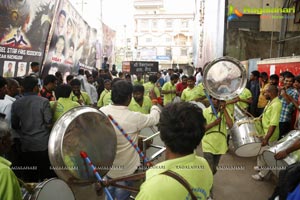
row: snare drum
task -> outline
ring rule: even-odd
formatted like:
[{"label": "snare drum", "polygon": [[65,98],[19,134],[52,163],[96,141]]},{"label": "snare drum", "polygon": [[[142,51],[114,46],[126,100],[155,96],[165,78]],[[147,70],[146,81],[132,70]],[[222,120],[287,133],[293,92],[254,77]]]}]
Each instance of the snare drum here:
[{"label": "snare drum", "polygon": [[295,141],[300,139],[300,131],[298,130],[291,130],[285,137],[280,140],[273,146],[263,152],[263,157],[265,161],[270,168],[274,173],[278,170],[284,169],[287,166],[295,163],[300,160],[300,154],[299,150],[291,153],[284,159],[280,160],[277,160],[274,158],[275,154],[290,147]]},{"label": "snare drum", "polygon": [[23,197],[23,200],[75,200],[74,194],[70,188],[65,182],[61,180],[56,178],[52,178],[52,179],[47,180],[38,184],[34,189],[32,193],[26,192]]},{"label": "snare drum", "polygon": [[232,138],[233,143],[236,155],[242,157],[250,157],[257,156],[260,150],[261,146],[261,140],[256,136],[257,134],[253,120],[250,119],[252,118],[245,118],[235,122],[231,130]]}]

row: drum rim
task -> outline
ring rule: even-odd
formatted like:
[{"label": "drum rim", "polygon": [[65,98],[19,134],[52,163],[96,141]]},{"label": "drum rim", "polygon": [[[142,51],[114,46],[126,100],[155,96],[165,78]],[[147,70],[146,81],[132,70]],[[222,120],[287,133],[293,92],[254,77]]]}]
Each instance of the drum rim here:
[{"label": "drum rim", "polygon": [[215,59],[216,60],[211,61],[203,70],[203,74],[206,75],[213,65],[221,61],[228,61],[234,64],[240,69],[241,73],[241,78],[242,82],[239,84],[239,88],[235,91],[230,94],[231,95],[225,94],[227,95],[222,94],[218,94],[213,91],[209,85],[206,79],[204,79],[203,83],[204,87],[211,96],[217,99],[223,100],[227,100],[232,99],[236,97],[243,91],[246,86],[247,82],[246,71],[245,67],[240,63],[240,61],[232,57],[226,56]]},{"label": "drum rim", "polygon": [[[109,120],[104,113],[97,109],[89,106],[81,106],[77,107],[71,109],[65,113],[58,119],[53,127],[49,137],[48,148],[48,153],[51,166],[54,166],[53,168],[58,177],[68,183],[70,182],[75,184],[78,183],[90,183],[96,180],[95,175],[88,179],[81,179],[73,175],[70,170],[55,170],[55,166],[63,167],[68,168],[65,162],[63,149],[64,137],[70,125],[72,124],[73,120],[77,119],[80,115],[84,114],[93,113],[99,116],[107,119],[100,122],[105,124],[110,127],[108,128],[115,133],[115,130]],[[114,144],[114,148],[116,152],[116,147],[117,143],[116,134],[112,138]],[[109,170],[101,170],[101,173],[103,176],[108,173]],[[111,167],[115,158],[115,153],[110,164]],[[79,158],[81,156],[78,154]],[[96,163],[96,161],[93,162]]]}]

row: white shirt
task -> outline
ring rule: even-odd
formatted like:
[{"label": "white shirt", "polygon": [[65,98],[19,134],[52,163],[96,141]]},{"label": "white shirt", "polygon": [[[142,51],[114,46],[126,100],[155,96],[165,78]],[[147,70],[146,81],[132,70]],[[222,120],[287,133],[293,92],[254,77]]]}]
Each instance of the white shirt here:
[{"label": "white shirt", "polygon": [[202,82],[203,77],[202,76],[200,72],[196,75],[196,81],[195,85],[197,85]]},{"label": "white shirt", "polygon": [[90,98],[92,102],[92,104],[97,103],[98,101],[98,94],[95,86],[89,83],[88,82],[88,87],[87,92],[90,97]]},{"label": "white shirt", "polygon": [[[106,115],[110,114],[129,136],[133,140],[136,145],[138,141],[138,134],[143,128],[155,125],[159,122],[160,113],[160,109],[156,106],[152,106],[150,114],[144,114],[137,112],[130,111],[127,106],[121,106],[110,105],[99,108]],[[111,178],[115,178],[119,177],[133,174],[136,170],[140,163],[140,158],[134,147],[132,147],[130,143],[113,124],[116,133],[117,139],[117,150],[115,158],[112,169],[108,172],[107,176]]]},{"label": "white shirt", "polygon": [[[11,111],[12,105],[13,103],[16,99],[8,95],[5,95],[4,99],[1,99],[0,102],[0,113],[6,114],[5,119],[9,125],[10,128],[11,126]],[[17,133],[14,131],[12,131],[12,138],[14,138],[19,137]]]}]

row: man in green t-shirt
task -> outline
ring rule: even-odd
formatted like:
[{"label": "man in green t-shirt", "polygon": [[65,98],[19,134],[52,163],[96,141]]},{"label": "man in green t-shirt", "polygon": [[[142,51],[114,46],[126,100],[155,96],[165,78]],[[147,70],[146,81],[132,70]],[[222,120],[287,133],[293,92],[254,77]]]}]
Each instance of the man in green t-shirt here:
[{"label": "man in green t-shirt", "polygon": [[162,93],[164,96],[163,105],[165,106],[169,103],[171,103],[176,96],[176,88],[175,84],[178,82],[179,78],[180,77],[176,74],[172,74],[169,82],[165,83],[163,87],[162,88]]},{"label": "man in green t-shirt", "polygon": [[70,82],[71,88],[72,86],[72,91],[69,98],[73,101],[77,102],[81,105],[91,105],[91,100],[88,94],[87,93],[80,90],[81,86],[81,84],[80,80],[76,79],[74,79]]},{"label": "man in green t-shirt", "polygon": [[191,199],[191,195],[181,182],[166,174],[169,172],[175,173],[176,176],[179,175],[181,180],[185,180],[188,184],[195,198],[205,200],[209,195],[213,182],[213,175],[207,162],[204,158],[196,156],[194,152],[203,137],[205,130],[205,119],[200,108],[193,104],[185,102],[179,102],[181,103],[168,104],[162,111],[159,122],[160,130],[160,136],[166,147],[166,161],[159,163],[146,171],[146,180],[142,185],[138,194],[135,200],[153,200],[180,199]]},{"label": "man in green t-shirt", "polygon": [[216,117],[211,106],[203,110],[203,114],[206,120],[207,125],[206,126],[206,131],[204,136],[202,140],[202,149],[204,154],[204,158],[206,158],[210,166],[214,175],[217,171],[217,167],[220,159],[222,155],[226,153],[228,149],[227,142],[227,131],[226,127],[231,128],[233,124],[233,120],[229,113],[228,109],[226,107],[226,102],[219,100],[215,98],[211,98],[213,105],[218,117]]},{"label": "man in green t-shirt", "polygon": [[[280,115],[282,108],[282,104],[278,97],[278,87],[274,85],[269,85],[267,89],[265,91],[265,96],[266,98],[269,102],[266,106],[263,112],[262,119],[262,125],[264,133],[263,132],[262,144],[262,148],[261,153],[266,148],[268,148],[267,144],[268,145],[272,146],[278,140],[279,136],[279,125]],[[270,170],[264,170],[267,166],[266,162],[265,162],[263,157],[260,153],[257,158],[257,170],[262,169],[264,169],[259,172],[251,177],[255,180],[263,181],[265,177],[269,176]]]},{"label": "man in green t-shirt", "polygon": [[11,166],[11,162],[5,159],[5,158],[1,156],[6,153],[10,150],[11,146],[11,137],[9,125],[4,121],[0,119],[0,194],[1,198],[0,199],[11,200],[22,200],[21,190],[19,184],[18,180],[14,173],[11,169],[10,166]]},{"label": "man in green t-shirt", "polygon": [[128,107],[129,109],[129,110],[142,113],[145,114],[149,114],[152,106],[152,102],[149,96],[144,96],[144,86],[140,85],[134,85],[133,88],[133,96],[130,103]]}]

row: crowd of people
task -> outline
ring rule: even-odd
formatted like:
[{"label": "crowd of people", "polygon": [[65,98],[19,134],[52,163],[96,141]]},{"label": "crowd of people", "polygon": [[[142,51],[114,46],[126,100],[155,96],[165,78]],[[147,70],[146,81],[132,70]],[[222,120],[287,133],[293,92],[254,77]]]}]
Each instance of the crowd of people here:
[{"label": "crowd of people", "polygon": [[[237,105],[252,116],[261,118],[262,130],[260,137],[264,148],[274,145],[279,139],[285,137],[292,129],[300,129],[300,120],[299,116],[300,104],[300,76],[295,76],[290,72],[284,72],[279,75],[274,74],[269,77],[266,72],[252,71],[247,86],[236,98],[226,101],[220,100],[211,96],[211,104],[207,98],[203,84],[203,76],[201,68],[193,75],[185,75],[182,69],[170,69],[166,72],[159,72],[147,75],[140,73],[133,75],[108,70],[108,67],[91,72],[80,69],[77,75],[68,75],[65,81],[59,70],[53,75],[48,75],[41,80],[39,74],[39,64],[35,62],[31,63],[32,73],[25,77],[9,78],[0,77],[0,112],[7,125],[0,126],[0,176],[7,177],[5,185],[1,177],[0,184],[0,194],[6,194],[7,199],[20,199],[18,189],[18,182],[16,176],[27,182],[39,182],[47,178],[56,177],[55,173],[50,168],[50,163],[48,155],[48,142],[51,129],[56,121],[66,112],[72,108],[84,105],[95,107],[105,114],[113,117],[130,137],[133,142],[137,143],[140,131],[146,127],[158,125],[160,132],[160,136],[166,147],[166,160],[147,171],[145,180],[136,199],[167,199],[171,195],[176,195],[179,199],[190,198],[213,199],[213,175],[217,173],[217,167],[221,158],[228,150],[228,137],[227,129],[232,127],[235,122],[233,106]],[[137,170],[141,163],[139,155],[119,130],[115,128],[117,136],[117,152],[112,168],[104,178],[111,179],[134,174]],[[261,170],[266,164],[260,153],[257,157],[257,165],[258,173],[251,177],[258,181],[266,180],[271,171]],[[130,192],[116,187],[108,187],[113,197],[119,200],[130,198]],[[299,140],[285,151],[277,152],[276,159],[283,159],[290,153],[299,149]],[[204,158],[199,157],[193,152],[200,143]],[[187,102],[202,103],[206,108],[202,110],[196,105]],[[119,183],[125,186],[132,186],[132,182],[124,181]],[[183,168],[189,169],[196,166],[197,170],[179,170]],[[14,167],[14,174],[9,168],[11,162]],[[27,170],[19,170],[18,166],[27,167]],[[164,188],[165,193],[161,195],[160,188]],[[123,170],[112,170],[121,166]],[[9,136],[12,144],[6,142]]]}]

